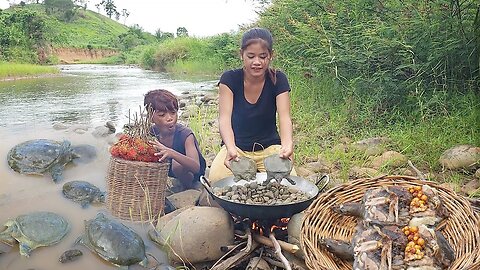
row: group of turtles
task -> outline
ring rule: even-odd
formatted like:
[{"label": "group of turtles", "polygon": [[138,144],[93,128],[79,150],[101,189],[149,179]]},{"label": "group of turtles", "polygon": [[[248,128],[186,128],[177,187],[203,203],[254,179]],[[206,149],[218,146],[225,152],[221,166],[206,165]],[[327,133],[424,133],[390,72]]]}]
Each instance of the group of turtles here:
[{"label": "group of turtles", "polygon": [[[7,156],[8,165],[15,171],[24,174],[35,174],[39,175],[50,174],[55,183],[62,179],[62,173],[65,165],[72,161],[76,163],[87,163],[96,157],[95,147],[88,145],[72,146],[69,141],[59,141],[44,139],[37,139],[24,142],[17,145],[10,150]],[[104,259],[116,265],[124,268],[136,264],[146,266],[147,260],[144,243],[141,237],[131,229],[118,221],[108,218],[102,213],[98,213],[96,217],[85,222],[85,234],[76,240],[74,244],[82,244]],[[53,245],[61,241],[70,230],[69,222],[63,217],[55,213],[43,211],[39,211],[22,215],[7,221],[4,225],[6,229],[0,233],[0,242],[12,246],[18,241],[20,254],[28,257],[33,250],[39,247]],[[63,184],[63,193],[65,197],[79,203],[84,207],[93,202],[105,202],[105,193],[93,185],[85,181],[73,181]],[[61,260],[66,261],[73,260],[82,253],[77,250],[71,250],[64,253]]]}]

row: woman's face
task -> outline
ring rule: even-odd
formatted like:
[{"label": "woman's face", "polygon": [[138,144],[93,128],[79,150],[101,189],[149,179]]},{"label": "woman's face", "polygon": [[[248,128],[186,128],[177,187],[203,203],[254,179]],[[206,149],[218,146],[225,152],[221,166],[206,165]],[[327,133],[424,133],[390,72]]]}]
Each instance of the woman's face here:
[{"label": "woman's face", "polygon": [[257,77],[264,76],[267,69],[271,60],[271,55],[266,46],[261,42],[255,42],[246,47],[242,52],[241,56],[243,61],[243,65],[246,72],[253,77]]},{"label": "woman's face", "polygon": [[159,129],[161,133],[165,135],[169,134],[174,133],[176,122],[177,124],[178,115],[176,111],[155,111],[153,114],[152,120],[154,123]]}]

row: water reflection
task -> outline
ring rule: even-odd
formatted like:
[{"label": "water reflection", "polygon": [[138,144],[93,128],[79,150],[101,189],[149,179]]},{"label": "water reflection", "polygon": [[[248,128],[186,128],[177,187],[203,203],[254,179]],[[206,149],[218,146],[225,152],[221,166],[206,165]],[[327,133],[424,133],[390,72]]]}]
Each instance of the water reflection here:
[{"label": "water reflection", "polygon": [[[11,251],[0,255],[0,269],[80,269],[118,269],[81,246],[73,246],[75,239],[83,233],[84,221],[95,217],[96,213],[100,211],[108,213],[104,206],[93,206],[83,209],[76,203],[62,197],[61,189],[65,182],[76,180],[90,181],[104,191],[107,185],[105,180],[109,158],[108,149],[109,138],[95,138],[91,133],[96,125],[102,125],[107,121],[112,121],[118,128],[128,121],[126,117],[129,111],[136,112],[143,100],[143,96],[148,90],[160,88],[168,89],[177,94],[187,91],[193,92],[213,88],[214,82],[210,81],[194,83],[169,79],[166,75],[142,70],[137,68],[112,66],[74,65],[76,66],[61,66],[63,77],[0,82],[0,136],[2,140],[0,147],[0,223],[4,223],[7,219],[34,211],[50,211],[58,213],[68,219],[71,224],[71,231],[59,244],[49,247],[42,247],[33,251],[31,257],[27,258],[20,255],[17,246]],[[27,176],[16,173],[9,168],[6,159],[8,151],[15,145],[24,141],[39,138],[71,141],[73,145],[86,144],[96,146],[98,153],[97,159],[89,164],[68,165],[64,172],[64,179],[56,185],[49,176]],[[147,232],[153,225],[123,222],[133,228],[141,235],[147,246],[147,251],[161,261],[166,261],[163,252],[147,238]],[[65,265],[58,262],[58,258],[64,251],[73,248],[80,248],[84,254],[79,260]],[[57,130],[53,129],[53,124],[63,124],[67,129]],[[76,132],[75,127],[83,124],[84,133]],[[134,266],[129,269],[145,269],[140,266]]]}]

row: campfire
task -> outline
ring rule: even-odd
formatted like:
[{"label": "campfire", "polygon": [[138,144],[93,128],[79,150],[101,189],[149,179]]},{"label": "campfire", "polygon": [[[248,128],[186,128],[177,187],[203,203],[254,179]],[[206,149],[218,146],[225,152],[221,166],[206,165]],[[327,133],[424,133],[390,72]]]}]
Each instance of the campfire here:
[{"label": "campfire", "polygon": [[235,227],[235,244],[231,246],[224,246],[221,250],[227,253],[212,266],[211,270],[240,269],[300,269],[298,270],[306,269],[302,261],[294,256],[300,250],[299,246],[288,242],[288,236],[287,229],[290,218],[252,220],[248,218],[242,218],[234,215]]}]

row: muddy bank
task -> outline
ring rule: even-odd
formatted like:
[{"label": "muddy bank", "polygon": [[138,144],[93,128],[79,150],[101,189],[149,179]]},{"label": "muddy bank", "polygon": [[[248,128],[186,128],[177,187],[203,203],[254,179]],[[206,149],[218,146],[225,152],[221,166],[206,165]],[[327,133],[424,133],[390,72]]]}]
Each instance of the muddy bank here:
[{"label": "muddy bank", "polygon": [[58,58],[59,62],[63,64],[68,64],[86,62],[97,60],[116,55],[119,53],[115,50],[107,49],[91,49],[85,48],[87,49],[73,48],[55,48],[51,50],[51,54]]}]

